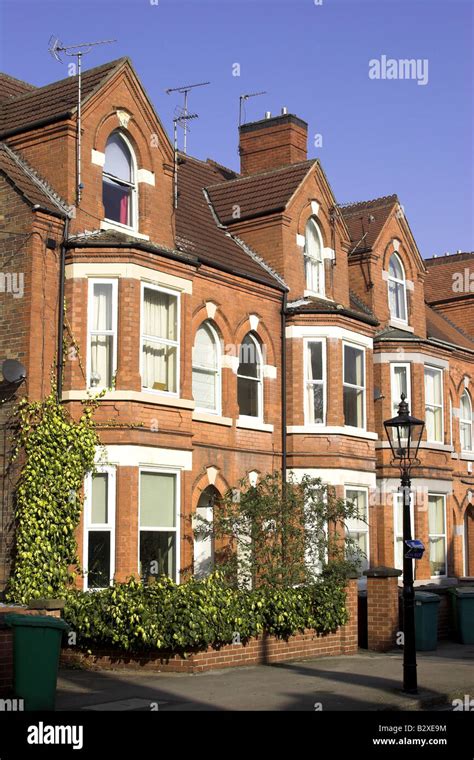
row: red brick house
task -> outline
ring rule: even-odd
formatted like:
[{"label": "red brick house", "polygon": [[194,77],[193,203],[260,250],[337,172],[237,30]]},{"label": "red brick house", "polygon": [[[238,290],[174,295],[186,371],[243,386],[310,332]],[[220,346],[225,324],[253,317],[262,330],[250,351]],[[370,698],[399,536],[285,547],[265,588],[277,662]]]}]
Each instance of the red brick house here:
[{"label": "red brick house", "polygon": [[[121,59],[83,73],[81,187],[77,175],[77,80],[73,77],[40,88],[0,75],[0,251],[2,272],[0,358],[18,358],[27,367],[27,380],[20,392],[39,399],[50,389],[50,372],[56,361],[63,285],[67,308],[67,327],[80,349],[64,355],[63,401],[75,415],[88,393],[107,388],[96,415],[106,454],[96,475],[85,482],[86,503],[79,538],[87,589],[135,575],[165,572],[178,580],[187,568],[203,574],[212,564],[212,547],[193,539],[192,518],[197,511],[212,516],[211,499],[246,476],[251,480],[279,468],[320,477],[342,496],[357,500],[368,521],[349,526],[367,555],[367,565],[401,566],[401,528],[397,470],[392,467],[382,422],[393,414],[401,392],[406,392],[412,413],[428,422],[414,481],[414,531],[429,549],[417,566],[416,581],[446,582],[474,572],[473,442],[474,350],[473,294],[454,291],[452,276],[474,266],[474,253],[423,260],[396,195],[345,206],[338,205],[319,160],[306,157],[307,124],[295,115],[285,113],[240,127],[241,173],[175,151],[129,60]],[[0,526],[0,589],[9,575],[12,545],[12,493],[16,473],[8,468],[8,423],[13,400],[1,407],[3,496]]]}]

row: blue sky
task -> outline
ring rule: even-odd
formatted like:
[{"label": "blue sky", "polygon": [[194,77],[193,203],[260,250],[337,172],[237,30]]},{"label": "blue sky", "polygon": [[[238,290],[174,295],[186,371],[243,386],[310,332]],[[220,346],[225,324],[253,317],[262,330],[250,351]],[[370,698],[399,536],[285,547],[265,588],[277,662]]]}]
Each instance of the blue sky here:
[{"label": "blue sky", "polygon": [[[39,86],[66,76],[66,66],[55,62],[46,51],[51,33],[67,43],[117,37],[117,43],[93,50],[84,61],[87,68],[128,54],[170,135],[175,105],[181,104],[181,95],[166,96],[165,88],[211,79],[211,85],[193,92],[189,107],[200,115],[192,124],[188,151],[200,158],[209,157],[238,169],[237,140],[239,94],[267,89],[269,94],[247,102],[247,121],[263,118],[265,110],[277,114],[283,105],[309,123],[309,156],[319,156],[339,203],[372,198],[397,192],[423,256],[474,248],[473,51],[474,0],[323,0],[321,5],[312,0],[157,0],[98,0],[92,3],[75,0],[0,0],[0,69]],[[369,79],[369,61],[384,55],[395,60],[410,58],[428,60],[428,83],[422,86],[415,79]],[[322,146],[314,147],[314,134],[322,135]],[[234,63],[240,64],[240,76],[233,76]]]}]

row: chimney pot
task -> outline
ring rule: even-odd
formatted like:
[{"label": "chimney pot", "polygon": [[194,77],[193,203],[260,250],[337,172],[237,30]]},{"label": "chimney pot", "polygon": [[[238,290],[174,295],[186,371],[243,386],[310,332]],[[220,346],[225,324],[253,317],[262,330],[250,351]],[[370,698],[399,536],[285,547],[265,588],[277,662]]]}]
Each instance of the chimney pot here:
[{"label": "chimney pot", "polygon": [[270,119],[271,117],[271,113],[270,111],[266,111],[265,114],[265,119]]},{"label": "chimney pot", "polygon": [[281,109],[281,115],[284,115],[288,114],[288,108],[285,106],[284,105]]}]

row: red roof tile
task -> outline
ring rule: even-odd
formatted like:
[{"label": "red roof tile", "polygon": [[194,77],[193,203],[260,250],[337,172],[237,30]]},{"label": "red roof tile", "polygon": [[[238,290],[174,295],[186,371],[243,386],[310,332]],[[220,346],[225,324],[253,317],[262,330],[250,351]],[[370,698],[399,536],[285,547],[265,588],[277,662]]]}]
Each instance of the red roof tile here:
[{"label": "red roof tile", "polygon": [[424,285],[425,299],[428,303],[434,303],[452,299],[458,296],[463,298],[466,294],[462,292],[457,293],[453,288],[456,275],[464,276],[464,269],[470,266],[474,272],[474,252],[464,252],[462,253],[430,258],[425,260],[425,264],[428,270]]},{"label": "red roof tile", "polygon": [[12,98],[26,93],[36,89],[34,85],[19,80],[5,73],[0,72],[0,103]]},{"label": "red roof tile", "polygon": [[[9,98],[0,105],[0,134],[5,134],[18,129],[26,129],[36,122],[41,120],[65,117],[74,112],[77,106],[77,77],[71,76],[25,93]],[[82,102],[86,101],[97,88],[128,59],[121,58],[84,72],[82,76]]]},{"label": "red roof tile", "polygon": [[355,249],[353,253],[358,253],[371,249],[390,215],[395,205],[399,203],[398,196],[395,194],[375,199],[349,204],[340,205],[339,207],[349,230],[350,236]]},{"label": "red roof tile", "polygon": [[26,199],[32,205],[38,205],[48,210],[65,215],[67,211],[67,205],[43,179],[39,177],[35,171],[29,166],[19,154],[11,150],[7,145],[0,143],[0,170]]},{"label": "red roof tile", "polygon": [[426,305],[427,336],[432,338],[473,350],[474,350],[474,340],[471,339],[442,314],[434,309],[430,306]]},{"label": "red roof tile", "polygon": [[212,203],[221,223],[230,225],[241,220],[283,210],[311,167],[316,163],[315,158],[273,170],[214,184],[207,187]]},{"label": "red roof tile", "polygon": [[178,170],[178,205],[176,217],[176,236],[177,244],[180,249],[197,256],[210,264],[227,268],[235,273],[281,289],[282,281],[246,246],[235,240],[217,220],[211,206],[206,197],[205,188],[222,180],[227,170],[213,163],[203,162],[189,156],[181,155]]}]

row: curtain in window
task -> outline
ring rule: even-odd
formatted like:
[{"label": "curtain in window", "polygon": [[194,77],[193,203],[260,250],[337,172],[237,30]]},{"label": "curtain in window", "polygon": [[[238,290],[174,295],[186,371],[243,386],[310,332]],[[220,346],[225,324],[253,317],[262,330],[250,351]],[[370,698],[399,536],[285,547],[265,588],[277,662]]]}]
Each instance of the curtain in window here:
[{"label": "curtain in window", "polygon": [[392,408],[394,417],[398,414],[398,407],[400,403],[402,392],[407,398],[408,394],[407,368],[403,366],[395,366],[393,369],[393,389]]},{"label": "curtain in window", "polygon": [[171,474],[143,472],[140,475],[140,559],[141,577],[145,581],[154,576],[167,575],[172,578],[176,578],[176,476]]},{"label": "curtain in window", "polygon": [[128,146],[118,133],[113,133],[108,139],[105,152],[105,160],[103,172],[103,199],[105,218],[127,225],[131,225],[131,199],[134,182],[132,157]]},{"label": "curtain in window", "polygon": [[440,371],[425,368],[425,417],[428,440],[442,442],[442,432],[443,428],[442,411],[442,375]]},{"label": "curtain in window", "polygon": [[102,331],[112,331],[113,324],[112,307],[113,309],[112,287],[111,283],[94,283],[93,290],[91,337],[91,386],[112,387],[113,335],[101,334]]},{"label": "curtain in window", "polygon": [[149,288],[145,288],[144,293],[143,320],[143,331],[144,335],[143,346],[143,386],[157,390],[176,391],[177,360],[177,346],[165,343],[159,340],[177,341],[177,300],[174,296]]},{"label": "curtain in window", "polygon": [[237,373],[238,377],[238,395],[239,415],[258,417],[261,415],[260,403],[261,381],[261,372],[260,353],[256,341],[250,335],[246,335],[240,347],[239,354],[239,365]]},{"label": "curtain in window", "polygon": [[306,226],[305,233],[305,259],[306,281],[307,288],[312,291],[319,293],[324,293],[324,276],[322,252],[321,240],[317,224],[313,218],[310,218]]},{"label": "curtain in window", "polygon": [[404,272],[398,257],[396,254],[392,254],[389,264],[389,305],[391,317],[405,321],[407,317],[406,313],[405,294],[405,290],[406,286]]},{"label": "curtain in window", "polygon": [[344,348],[344,386],[343,393],[345,425],[357,427],[363,427],[364,423],[364,389],[365,385],[364,370],[364,351],[355,347],[346,345]]},{"label": "curtain in window", "polygon": [[430,561],[431,575],[446,575],[445,554],[446,545],[445,526],[444,501],[442,496],[430,496],[429,497],[428,513],[429,523]]},{"label": "curtain in window", "polygon": [[[368,548],[368,514],[367,495],[366,491],[355,489],[347,489],[346,494],[346,500],[355,503],[360,518],[352,518],[347,520],[347,534],[355,543],[355,547],[349,547],[347,553],[347,558],[357,560],[361,563],[361,572],[369,567]],[[358,547],[358,552],[356,551],[352,554],[351,549]]]},{"label": "curtain in window", "polygon": [[200,326],[196,334],[192,355],[192,381],[193,397],[196,403],[196,407],[204,409],[213,410],[217,410],[218,360],[218,348],[215,337],[210,327],[204,324]]}]

